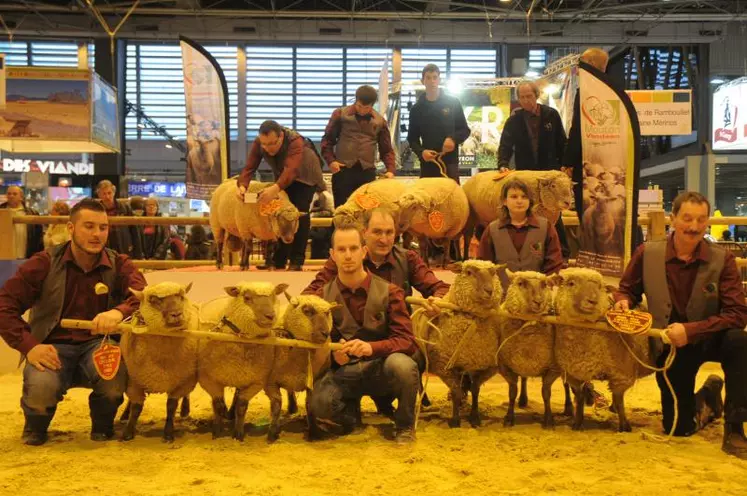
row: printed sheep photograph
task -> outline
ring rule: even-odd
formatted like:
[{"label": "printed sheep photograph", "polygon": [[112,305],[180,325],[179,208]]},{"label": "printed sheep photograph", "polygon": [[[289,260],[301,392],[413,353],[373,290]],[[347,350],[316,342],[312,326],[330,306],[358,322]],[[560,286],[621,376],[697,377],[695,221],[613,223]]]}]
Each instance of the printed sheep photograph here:
[{"label": "printed sheep photograph", "polygon": [[[431,318],[413,305],[413,326],[419,350],[428,360],[414,443],[395,444],[392,421],[365,395],[360,405],[361,424],[347,435],[338,435],[322,420],[307,416],[307,401],[313,384],[330,366],[328,350],[253,344],[179,336],[188,329],[229,337],[293,339],[321,347],[330,341],[334,305],[315,296],[299,295],[311,272],[292,279],[280,273],[229,271],[192,272],[185,270],[148,273],[146,290],[133,292],[141,302],[136,332],[122,334],[122,351],[128,365],[129,385],[115,424],[115,439],[102,444],[91,441],[87,389],[71,389],[57,408],[46,445],[36,448],[25,446],[19,437],[25,420],[18,404],[22,381],[17,354],[1,347],[0,390],[0,494],[89,494],[105,490],[127,495],[194,494],[223,495],[328,495],[352,485],[357,494],[630,494],[745,494],[747,463],[721,452],[722,412],[710,412],[711,422],[690,438],[670,438],[662,431],[659,392],[654,375],[632,360],[619,337],[598,331],[510,318],[514,315],[541,318],[549,314],[594,322],[609,305],[610,280],[589,269],[567,269],[554,276],[506,270],[507,288],[497,276],[506,267],[472,259],[435,272],[452,286],[442,301],[466,311],[445,310]],[[719,366],[707,363],[698,375],[696,387],[722,380]],[[589,404],[583,383],[590,382],[608,404]],[[624,337],[645,362],[649,352],[645,340]],[[160,335],[148,336],[142,326],[159,330]]]}]

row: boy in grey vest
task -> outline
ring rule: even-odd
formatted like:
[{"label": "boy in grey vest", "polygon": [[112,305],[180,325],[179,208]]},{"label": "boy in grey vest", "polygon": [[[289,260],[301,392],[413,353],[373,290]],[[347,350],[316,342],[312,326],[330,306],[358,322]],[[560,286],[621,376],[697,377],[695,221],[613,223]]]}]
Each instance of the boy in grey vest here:
[{"label": "boy in grey vest", "polygon": [[[9,346],[20,352],[26,361],[21,404],[25,417],[23,439],[27,445],[40,445],[46,443],[48,427],[55,413],[57,404],[70,387],[85,387],[93,390],[89,398],[92,423],[91,439],[97,441],[112,439],[114,432],[113,423],[117,408],[121,404],[127,380],[126,364],[122,363],[112,380],[101,379],[93,364],[93,356],[102,343],[101,334],[114,330],[119,323],[139,308],[139,302],[128,288],[143,289],[146,281],[128,257],[105,248],[109,232],[108,217],[104,206],[98,200],[84,199],[73,207],[67,227],[71,241],[36,254],[23,264],[0,290],[0,334]],[[59,324],[63,318],[93,320],[93,331],[62,329]],[[28,324],[21,317],[27,309],[31,310]]]},{"label": "boy in grey vest", "polygon": [[[710,204],[702,194],[684,191],[673,201],[672,218],[673,232],[666,241],[647,242],[635,251],[620,282],[619,291],[615,294],[616,310],[627,310],[646,296],[654,327],[667,329],[667,335],[673,346],[677,346],[677,354],[668,375],[678,399],[678,420],[674,433],[679,436],[688,436],[697,431],[696,414],[695,379],[700,366],[707,361],[721,362],[726,381],[725,425],[722,450],[747,460],[747,441],[742,427],[747,418],[747,307],[739,273],[733,255],[704,240],[710,213]],[[662,373],[656,373],[661,393],[664,430],[669,432],[674,421],[674,403]],[[657,366],[662,367],[666,356],[661,346],[652,346],[652,353],[658,356]]]},{"label": "boy in grey vest", "polygon": [[398,400],[398,407],[394,415],[397,442],[408,442],[414,440],[415,403],[419,387],[419,370],[411,357],[416,347],[402,289],[366,271],[362,264],[367,252],[361,234],[354,227],[335,229],[331,254],[339,269],[337,277],[325,285],[318,294],[329,301],[334,301],[342,305],[334,313],[332,340],[344,344],[343,350],[332,353],[332,367],[315,386],[310,400],[311,438],[315,435],[315,417],[340,425],[345,433],[352,431],[357,422],[357,407],[363,395],[380,396],[394,395]]}]

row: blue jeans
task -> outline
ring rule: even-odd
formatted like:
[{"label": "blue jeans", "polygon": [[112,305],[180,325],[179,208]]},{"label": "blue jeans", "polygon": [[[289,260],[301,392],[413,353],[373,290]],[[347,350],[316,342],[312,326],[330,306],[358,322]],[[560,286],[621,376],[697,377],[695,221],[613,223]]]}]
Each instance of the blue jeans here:
[{"label": "blue jeans", "polygon": [[413,358],[401,353],[395,353],[386,357],[360,361],[342,366],[335,370],[329,370],[313,388],[309,407],[311,415],[317,418],[329,420],[346,427],[353,426],[356,420],[351,413],[351,407],[359,403],[361,397],[365,395],[374,396],[392,396],[398,399],[398,405],[395,415],[396,428],[406,429],[414,426],[415,405],[420,383],[418,367]]},{"label": "blue jeans", "polygon": [[21,406],[26,418],[27,429],[45,432],[55,413],[58,402],[62,400],[68,389],[76,387],[88,388],[93,390],[89,397],[89,404],[92,423],[92,432],[99,433],[111,432],[117,409],[122,403],[127,384],[127,371],[123,360],[115,377],[108,381],[101,378],[96,371],[93,362],[93,354],[100,345],[102,337],[78,344],[52,344],[57,351],[62,367],[58,371],[48,370],[40,371],[26,362],[23,374],[23,387]]}]

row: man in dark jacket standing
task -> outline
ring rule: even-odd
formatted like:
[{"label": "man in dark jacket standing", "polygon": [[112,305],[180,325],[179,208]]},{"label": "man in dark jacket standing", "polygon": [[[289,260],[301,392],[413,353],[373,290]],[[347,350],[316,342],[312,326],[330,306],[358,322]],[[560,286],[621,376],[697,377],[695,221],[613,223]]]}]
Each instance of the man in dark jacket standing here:
[{"label": "man in dark jacket standing", "polygon": [[420,177],[450,177],[459,183],[458,146],[468,138],[471,132],[466,120],[461,104],[458,99],[444,94],[440,87],[440,69],[434,64],[429,64],[424,67],[421,80],[425,87],[425,94],[421,96],[411,110],[409,118],[409,126],[407,139],[413,152],[418,156],[421,166]]},{"label": "man in dark jacket standing", "polygon": [[275,121],[267,120],[260,125],[259,132],[252,145],[247,158],[247,162],[237,181],[239,197],[243,200],[250,182],[262,160],[269,164],[275,177],[275,183],[261,191],[257,200],[261,204],[267,204],[277,197],[281,190],[285,191],[291,203],[303,214],[299,220],[299,225],[292,245],[279,241],[272,263],[275,269],[283,269],[289,259],[289,270],[300,271],[305,260],[305,252],[310,230],[309,211],[315,192],[325,190],[321,168],[321,160],[313,143],[294,130],[282,126]]},{"label": "man in dark jacket standing", "polygon": [[[506,170],[513,155],[516,170],[560,170],[563,160],[567,140],[560,115],[555,109],[538,103],[539,87],[531,81],[519,83],[516,89],[516,96],[521,106],[506,121],[501,137],[498,153],[498,169]],[[570,252],[561,215],[555,226],[561,242],[563,257],[568,259]]]},{"label": "man in dark jacket standing", "polygon": [[[108,239],[107,247],[120,253],[125,254],[135,259],[142,259],[143,255],[142,244],[138,228],[134,225],[129,226],[112,226]],[[110,180],[101,180],[96,187],[96,196],[103,204],[106,210],[107,216],[134,216],[129,203],[119,202],[115,199],[116,188]]]},{"label": "man in dark jacket standing", "polygon": [[[43,244],[43,239],[42,226],[30,224],[14,224],[15,231],[16,257],[18,259],[30,258],[35,253],[44,249]],[[36,211],[26,205],[23,199],[23,193],[20,187],[16,186],[9,186],[6,193],[7,201],[1,204],[0,208],[12,210],[15,215],[40,215]]]}]

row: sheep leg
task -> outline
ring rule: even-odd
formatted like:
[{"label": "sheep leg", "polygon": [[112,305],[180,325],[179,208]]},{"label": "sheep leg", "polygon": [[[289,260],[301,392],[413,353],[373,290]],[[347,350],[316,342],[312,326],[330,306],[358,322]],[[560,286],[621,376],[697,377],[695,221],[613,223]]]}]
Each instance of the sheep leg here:
[{"label": "sheep leg", "polygon": [[294,392],[290,390],[287,390],[287,396],[288,404],[287,413],[292,416],[298,412],[298,405],[296,396]]},{"label": "sheep leg", "polygon": [[213,397],[212,401],[213,411],[213,439],[216,439],[220,437],[222,433],[223,423],[223,419],[227,414],[225,401],[222,395],[218,397]]},{"label": "sheep leg", "polygon": [[250,239],[244,239],[242,245],[240,264],[240,270],[244,271],[249,269],[249,257],[251,248],[252,240]]},{"label": "sheep leg", "polygon": [[574,409],[573,404],[571,400],[571,393],[569,384],[565,381],[564,386],[565,399],[563,415],[570,417],[574,415]]},{"label": "sheep leg", "polygon": [[229,420],[234,420],[235,416],[236,402],[238,398],[238,389],[234,390],[234,395],[232,399],[231,405],[228,409],[226,413],[226,419]]},{"label": "sheep leg", "polygon": [[179,401],[179,397],[173,398],[169,397],[167,400],[167,413],[163,436],[163,442],[174,442],[174,419],[178,405]]},{"label": "sheep leg", "polygon": [[127,424],[122,435],[122,440],[127,441],[131,440],[135,437],[136,425],[139,417],[142,411],[145,399],[145,392],[144,388],[140,387],[131,380],[128,385],[127,392],[129,402],[129,408],[130,412]]},{"label": "sheep leg", "polygon": [[275,385],[265,388],[265,394],[270,398],[271,420],[267,436],[268,443],[271,443],[275,441],[279,438],[280,430],[279,423],[282,407],[282,395],[279,387]]},{"label": "sheep leg", "polygon": [[452,416],[448,422],[449,428],[457,428],[461,426],[460,417],[460,412],[463,396],[461,385],[461,373],[452,373],[441,377],[443,381],[449,389],[452,403]]},{"label": "sheep leg", "polygon": [[237,395],[234,425],[233,438],[243,442],[245,434],[245,419],[249,401],[264,388],[262,385],[257,384],[245,389],[241,389],[237,390]]},{"label": "sheep leg", "polygon": [[585,404],[583,392],[583,383],[569,377],[568,380],[575,396],[575,409],[572,427],[572,430],[578,431],[583,429],[584,410]]},{"label": "sheep leg", "polygon": [[554,383],[561,374],[557,371],[550,370],[542,377],[542,395],[544,406],[543,428],[550,429],[554,427],[554,422],[551,404],[551,390]]},{"label": "sheep leg", "polygon": [[481,425],[481,421],[479,413],[479,394],[481,386],[493,373],[478,372],[471,375],[470,391],[472,395],[471,411],[468,419],[472,427],[478,427]]},{"label": "sheep leg", "polygon": [[421,257],[425,263],[427,267],[430,267],[429,252],[429,243],[428,238],[421,236],[418,239]]},{"label": "sheep leg", "polygon": [[180,418],[185,418],[189,417],[191,408],[190,399],[189,395],[187,395],[182,398],[180,413]]},{"label": "sheep leg", "polygon": [[518,404],[518,408],[526,408],[528,404],[527,385],[527,377],[521,377],[521,387],[519,395]]},{"label": "sheep leg", "polygon": [[515,424],[515,406],[518,393],[518,381],[519,377],[511,371],[505,370],[507,371],[503,374],[508,383],[509,389],[509,402],[508,409],[503,422],[504,427],[513,427]]},{"label": "sheep leg", "polygon": [[130,415],[131,409],[131,404],[129,398],[128,398],[123,411],[120,417],[120,423],[126,423],[128,420]]},{"label": "sheep leg", "polygon": [[613,403],[616,407],[619,421],[618,432],[631,432],[632,428],[627,418],[625,411],[624,401],[624,397],[625,391],[619,392],[613,392]]},{"label": "sheep leg", "polygon": [[223,230],[219,230],[218,232],[214,233],[216,245],[216,266],[218,270],[222,270],[224,265],[223,258],[223,253],[225,238],[227,236],[227,232]]}]

